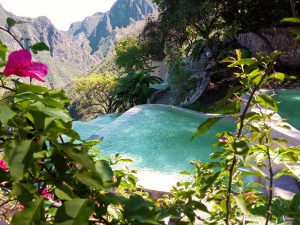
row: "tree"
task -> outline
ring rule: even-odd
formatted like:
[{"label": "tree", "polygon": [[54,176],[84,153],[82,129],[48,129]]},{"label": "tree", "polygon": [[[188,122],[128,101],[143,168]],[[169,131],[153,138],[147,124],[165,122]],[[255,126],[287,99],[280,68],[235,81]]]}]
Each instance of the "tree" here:
[{"label": "tree", "polygon": [[142,41],[140,39],[136,38],[127,38],[119,41],[115,48],[116,54],[116,63],[119,68],[130,71],[135,71],[140,70],[146,68],[150,68],[150,63],[151,63],[149,55],[146,47]]},{"label": "tree", "polygon": [[137,72],[131,71],[125,72],[124,76],[117,79],[117,84],[115,88],[111,94],[115,99],[115,106],[124,110],[140,104],[145,104],[150,95],[151,91],[150,85],[161,82],[160,78],[150,75],[152,69],[144,70]]},{"label": "tree", "polygon": [[[239,1],[231,0],[220,1],[216,0],[205,0],[201,1],[195,0],[156,0],[160,12],[155,29],[159,34],[159,40],[165,43],[160,46],[164,46],[166,42],[171,42],[179,47],[186,46],[186,55],[191,55],[194,59],[198,59],[205,47],[215,51],[217,57],[222,47],[222,41],[227,37],[234,39],[238,33],[255,32],[263,39],[267,42],[266,38],[258,32],[260,28],[276,26],[281,19],[292,14],[289,1],[287,0],[237,0]],[[149,34],[149,39],[157,40],[157,37],[150,32],[153,27],[150,22],[145,28],[144,33]],[[161,48],[157,48],[157,52],[161,55]],[[295,7],[291,8],[295,11]]]},{"label": "tree", "polygon": [[[179,47],[186,46],[186,55],[192,54],[194,58],[198,58],[205,46],[206,47],[211,48],[217,44],[227,28],[223,22],[221,17],[222,7],[221,1],[204,1],[190,0],[186,1],[182,0],[177,0],[173,1],[169,0],[157,0],[156,2],[158,5],[160,13],[158,20],[158,29],[162,34],[162,40],[175,44]],[[147,25],[145,29],[148,29]]]},{"label": "tree", "polygon": [[253,32],[257,31],[261,28],[272,27],[278,25],[280,20],[288,16],[292,15],[289,3],[287,0],[240,0],[236,1],[232,0],[226,0],[222,1],[223,9],[221,15],[227,25],[234,27],[237,32],[242,32],[244,33],[249,32]]},{"label": "tree", "polygon": [[74,95],[74,101],[76,102],[77,108],[79,112],[79,116],[84,119],[90,119],[96,116],[115,112],[115,109],[113,105],[114,101],[113,97],[110,96],[110,92],[113,90],[117,83],[116,81],[116,77],[108,73],[102,74],[93,74],[83,77],[75,79],[73,88],[72,95]]}]

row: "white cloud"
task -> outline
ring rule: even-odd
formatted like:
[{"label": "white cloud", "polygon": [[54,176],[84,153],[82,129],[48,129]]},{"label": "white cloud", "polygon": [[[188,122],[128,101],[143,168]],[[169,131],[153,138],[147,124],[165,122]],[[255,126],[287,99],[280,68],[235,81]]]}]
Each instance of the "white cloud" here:
[{"label": "white cloud", "polygon": [[18,16],[30,17],[47,16],[57,28],[63,30],[67,30],[72,22],[81,21],[86,17],[92,15],[97,12],[107,12],[116,0],[58,0],[0,0],[0,2],[5,9],[9,11]]}]

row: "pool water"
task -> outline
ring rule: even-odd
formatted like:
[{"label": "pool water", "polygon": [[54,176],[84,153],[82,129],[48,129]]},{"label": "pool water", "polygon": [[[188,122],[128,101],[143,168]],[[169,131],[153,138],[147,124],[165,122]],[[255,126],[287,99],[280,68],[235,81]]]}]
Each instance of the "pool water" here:
[{"label": "pool water", "polygon": [[86,140],[88,139],[98,131],[102,129],[107,125],[113,121],[121,115],[117,114],[108,114],[106,115],[100,116],[97,118],[91,121],[87,122],[77,121],[73,122],[73,129],[77,131],[80,135],[82,139]]},{"label": "pool water", "polygon": [[74,127],[83,137],[87,138],[92,135],[99,138],[103,137],[103,142],[97,147],[101,150],[103,155],[112,155],[119,153],[134,160],[135,162],[134,166],[145,170],[149,170],[172,173],[173,172],[179,172],[183,170],[189,170],[193,168],[189,162],[199,160],[208,161],[209,155],[216,150],[211,148],[212,144],[218,141],[214,134],[224,131],[232,131],[234,127],[233,123],[222,120],[205,134],[192,140],[192,133],[196,130],[200,123],[206,120],[206,117],[183,111],[170,107],[158,105],[144,105],[135,107],[118,117],[109,115],[109,116],[100,117],[88,123],[75,122]]},{"label": "pool water", "polygon": [[277,91],[277,96],[274,98],[280,102],[278,106],[278,112],[281,117],[286,119],[288,120],[286,121],[299,130],[300,130],[300,90],[287,90],[283,89]]}]

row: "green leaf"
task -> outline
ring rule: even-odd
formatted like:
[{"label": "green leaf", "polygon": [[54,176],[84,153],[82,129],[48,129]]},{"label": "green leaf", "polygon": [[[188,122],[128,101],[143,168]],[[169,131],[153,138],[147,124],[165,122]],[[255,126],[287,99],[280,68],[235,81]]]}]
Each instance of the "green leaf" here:
[{"label": "green leaf", "polygon": [[0,57],[2,60],[3,61],[7,60],[6,59],[6,54],[8,50],[6,45],[4,45],[0,40]]},{"label": "green leaf", "polygon": [[58,210],[55,217],[55,221],[54,225],[88,225],[89,221],[88,220],[92,213],[93,213],[94,209],[93,205],[91,201],[87,199],[74,199],[72,200],[66,201]]},{"label": "green leaf", "polygon": [[267,174],[265,173],[264,172],[264,171],[257,166],[253,164],[251,162],[248,164],[251,168],[252,169],[257,172],[257,174],[256,172],[257,176],[262,176],[260,177],[268,178]]},{"label": "green leaf", "polygon": [[65,144],[61,146],[61,149],[66,155],[77,163],[79,163],[87,169],[90,170],[95,170],[95,165],[93,161],[91,159],[89,155],[85,151],[77,149],[73,145],[69,144]]},{"label": "green leaf", "polygon": [[253,58],[244,58],[246,59],[242,59],[234,63],[234,66],[241,65],[245,65],[249,66],[258,64],[257,63],[257,60]]},{"label": "green leaf", "polygon": [[271,97],[267,95],[259,95],[256,100],[257,102],[263,106],[264,106],[275,111],[279,110],[278,109],[277,106],[277,102]]},{"label": "green leaf", "polygon": [[272,74],[268,77],[270,78],[279,80],[284,81],[286,76],[284,73],[276,72]]},{"label": "green leaf", "polygon": [[31,165],[33,160],[33,156],[34,152],[38,150],[38,147],[30,140],[19,141],[15,140],[16,141],[11,141],[6,147],[6,151],[5,158],[8,163],[8,168],[9,166],[11,177],[15,180],[21,180],[24,174]]},{"label": "green leaf", "polygon": [[24,205],[31,202],[34,198],[39,196],[37,190],[37,189],[33,184],[27,183],[29,184],[16,183],[13,185],[12,194],[16,196],[17,196],[18,201],[22,204]]},{"label": "green leaf", "polygon": [[261,117],[260,116],[258,113],[254,112],[249,112],[245,115],[245,119],[249,121],[257,120]]},{"label": "green leaf", "polygon": [[207,190],[209,188],[213,185],[219,176],[221,172],[218,172],[216,173],[210,177],[206,180],[205,185],[202,189],[202,191],[204,194]]},{"label": "green leaf", "polygon": [[16,114],[15,112],[10,109],[7,105],[0,105],[0,119],[1,123],[5,124],[6,126],[8,122],[8,121],[12,119]]},{"label": "green leaf", "polygon": [[194,132],[192,136],[194,137],[192,138],[194,138],[203,134],[207,131],[217,122],[221,119],[223,118],[221,117],[213,117],[215,118],[210,118],[208,119],[199,126],[196,132]]},{"label": "green leaf", "polygon": [[66,173],[68,169],[68,165],[66,160],[64,156],[63,155],[58,153],[55,153],[51,155],[51,159],[53,164],[54,164],[56,170],[60,177],[61,176],[65,176],[65,172]]},{"label": "green leaf", "polygon": [[285,18],[280,21],[282,22],[287,22],[296,23],[300,23],[300,18],[291,17],[289,18]]},{"label": "green leaf", "polygon": [[233,63],[237,61],[236,59],[232,57],[229,57],[224,59],[220,62],[223,63]]},{"label": "green leaf", "polygon": [[43,42],[39,42],[37,43],[30,47],[30,48],[34,54],[36,54],[40,51],[50,51],[50,48]]},{"label": "green leaf", "polygon": [[192,201],[194,205],[196,208],[197,209],[204,212],[209,213],[208,209],[207,209],[206,205],[205,205],[202,203],[198,201]]},{"label": "green leaf", "polygon": [[112,186],[113,184],[113,172],[111,168],[108,163],[108,162],[101,160],[102,161],[97,161],[95,165],[96,169],[97,172],[101,175],[103,183],[104,186],[108,188]]},{"label": "green leaf", "polygon": [[131,224],[153,224],[157,225],[162,224],[158,222],[154,211],[155,205],[145,200],[140,196],[136,195],[131,195],[129,199],[124,200],[124,215],[130,218],[130,219],[133,223]]},{"label": "green leaf", "polygon": [[293,225],[298,225],[300,221],[300,193],[298,192],[293,198],[291,203],[290,210],[292,216],[294,220],[294,221]]},{"label": "green leaf", "polygon": [[44,198],[39,198],[34,201],[26,205],[24,210],[15,214],[12,220],[11,225],[42,225],[47,223],[45,223],[44,206]]},{"label": "green leaf", "polygon": [[72,119],[67,112],[67,111],[60,109],[47,107],[42,104],[43,103],[37,102],[36,104],[32,104],[29,108],[28,106],[29,111],[34,111],[42,113],[53,118],[54,119],[60,120],[65,123],[68,123],[72,121]]},{"label": "green leaf", "polygon": [[16,92],[18,94],[26,92],[35,93],[43,93],[48,91],[49,90],[45,87],[44,87],[37,85],[23,84],[23,83],[19,85]]},{"label": "green leaf", "polygon": [[61,200],[71,200],[75,198],[76,198],[76,196],[73,191],[71,187],[65,184],[61,184],[63,185],[58,185],[55,190],[55,195]]},{"label": "green leaf", "polygon": [[96,172],[94,171],[83,171],[76,173],[75,178],[81,182],[82,183],[88,186],[93,187],[97,189],[102,190],[106,189],[106,188],[101,176]]},{"label": "green leaf", "polygon": [[253,83],[257,85],[261,82],[263,75],[262,71],[258,70],[260,69],[256,69],[254,70],[250,73],[248,74],[249,78]]},{"label": "green leaf", "polygon": [[234,151],[235,149],[235,154],[240,155],[246,155],[248,153],[249,149],[248,144],[244,141],[238,141],[238,140],[234,142],[233,145]]}]

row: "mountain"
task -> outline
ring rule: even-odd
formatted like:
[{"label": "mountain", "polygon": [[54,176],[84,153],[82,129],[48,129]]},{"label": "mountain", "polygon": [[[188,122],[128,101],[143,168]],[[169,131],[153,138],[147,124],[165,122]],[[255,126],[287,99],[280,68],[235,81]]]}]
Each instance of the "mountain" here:
[{"label": "mountain", "polygon": [[[0,4],[0,27],[6,27],[6,18],[10,17],[18,21],[23,21],[24,23],[12,27],[11,32],[19,39],[24,38],[23,45],[26,47],[40,41],[45,42],[50,48],[50,52],[43,52],[40,54],[34,56],[34,60],[45,62],[49,67],[49,74],[46,81],[47,85],[53,88],[59,88],[65,85],[77,75],[84,74],[89,68],[100,60],[99,58],[90,54],[91,50],[88,40],[79,37],[75,39],[66,32],[57,30],[47,17],[28,18],[15,16],[15,15],[6,11]],[[20,47],[6,32],[0,31],[0,39],[12,50],[20,49]]]},{"label": "mountain", "polygon": [[[110,39],[116,29],[120,28],[124,28],[137,21],[143,20],[148,16],[157,12],[156,6],[149,0],[117,0],[109,11],[104,14],[95,14],[94,16],[86,18],[90,21],[85,20],[80,24],[76,23],[71,25],[70,29],[75,37],[80,33],[84,33],[88,38],[92,52],[97,54],[97,52],[104,44],[110,42],[104,39]],[[74,27],[78,27],[78,29],[74,31]],[[94,22],[98,20],[97,24]]]},{"label": "mountain", "polygon": [[83,33],[88,37],[93,31],[104,15],[104,13],[100,12],[98,12],[91,16],[87,17],[82,21],[76,22],[70,25],[69,32],[73,37],[75,37],[81,33]]},{"label": "mountain", "polygon": [[[22,42],[26,47],[40,41],[45,42],[50,48],[50,52],[43,52],[34,56],[35,60],[45,62],[49,67],[49,74],[47,77],[47,85],[54,88],[59,88],[64,86],[71,81],[74,77],[87,73],[94,65],[98,65],[113,49],[118,37],[126,37],[135,33],[136,30],[125,32],[127,28],[132,27],[133,29],[151,14],[156,12],[156,6],[149,0],[117,0],[110,10],[105,13],[99,12],[86,18],[82,21],[73,23],[68,31],[58,31],[47,17],[27,18],[23,17],[19,17],[7,11],[0,5],[0,27],[6,26],[6,20],[8,16],[18,21],[22,21],[25,23],[16,25],[11,29],[12,33],[18,38],[23,38]],[[0,39],[12,50],[21,48],[10,36],[3,32],[0,32]]]}]

